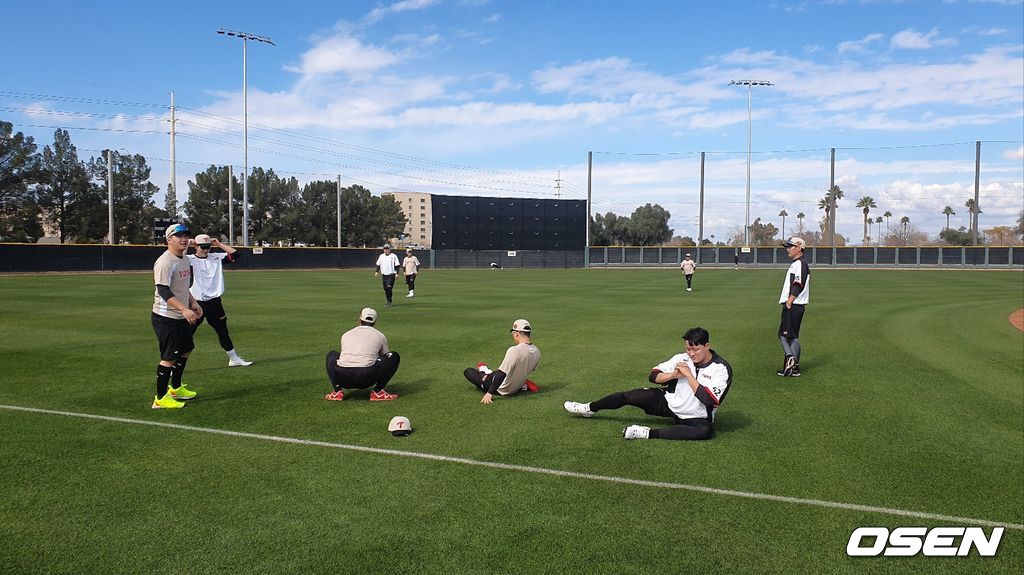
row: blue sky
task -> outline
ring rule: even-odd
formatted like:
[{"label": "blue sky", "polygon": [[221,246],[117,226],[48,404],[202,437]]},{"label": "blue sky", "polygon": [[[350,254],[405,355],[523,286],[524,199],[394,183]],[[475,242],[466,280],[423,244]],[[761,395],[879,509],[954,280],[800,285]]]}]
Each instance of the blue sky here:
[{"label": "blue sky", "polygon": [[1014,224],[1024,204],[1024,9],[1020,1],[603,2],[595,4],[494,0],[405,0],[398,2],[96,3],[2,0],[4,65],[0,68],[0,116],[44,144],[52,142],[53,126],[68,127],[84,159],[107,147],[145,154],[162,189],[169,180],[168,93],[175,90],[179,202],[193,174],[211,164],[232,164],[241,172],[242,42],[214,33],[223,27],[269,36],[277,46],[248,43],[249,165],[272,168],[303,181],[341,177],[379,193],[394,190],[521,197],[586,197],[588,151],[593,151],[594,211],[628,214],[638,205],[655,201],[670,210],[676,234],[696,237],[701,151],[705,155],[705,235],[724,239],[741,227],[745,203],[747,91],[728,82],[751,79],[774,83],[752,90],[751,215],[782,225],[777,213],[806,213],[805,226],[815,228],[821,216],[816,204],[829,184],[829,148],[837,148],[836,181],[847,193],[839,211],[838,230],[856,243],[862,237],[862,215],[852,206],[860,196],[872,196],[878,205],[872,216],[889,211],[934,236],[945,223],[942,207],[954,207],[953,227],[968,223],[964,200],[973,196],[975,141],[982,141],[981,228]]}]

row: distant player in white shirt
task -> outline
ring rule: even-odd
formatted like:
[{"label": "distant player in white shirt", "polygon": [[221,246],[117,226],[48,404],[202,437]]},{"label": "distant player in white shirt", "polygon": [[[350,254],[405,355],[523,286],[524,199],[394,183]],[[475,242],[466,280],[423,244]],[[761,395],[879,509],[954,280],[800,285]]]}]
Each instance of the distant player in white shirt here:
[{"label": "distant player in white shirt", "polygon": [[696,265],[690,254],[687,253],[684,260],[680,263],[680,268],[686,280],[687,288],[686,286],[686,291],[692,291],[692,279],[695,271]]},{"label": "distant player in white shirt", "polygon": [[418,270],[420,266],[420,262],[413,252],[412,248],[406,248],[406,256],[402,263],[405,279],[408,289],[408,293],[406,297],[414,297],[415,283],[418,274]]},{"label": "distant player in white shirt", "polygon": [[809,301],[811,276],[809,267],[804,257],[805,241],[798,237],[792,237],[783,244],[787,248],[787,253],[793,261],[787,271],[779,300],[781,307],[781,317],[778,335],[785,354],[783,368],[777,372],[777,376],[790,377],[799,377],[801,373],[799,365],[801,352],[799,337],[800,329],[806,305]]},{"label": "distant player in white shirt", "polygon": [[390,245],[386,244],[382,247],[383,253],[377,258],[375,272],[375,276],[380,275],[382,279],[382,284],[386,298],[386,307],[391,307],[393,304],[393,290],[398,268],[400,264],[397,256],[391,252]]},{"label": "distant player in white shirt", "polygon": [[[203,316],[192,325],[193,335],[205,318],[218,335],[220,345],[229,357],[229,367],[247,366],[253,363],[238,356],[228,331],[226,314],[221,299],[225,289],[223,273],[223,264],[233,264],[239,254],[236,249],[206,234],[199,234],[193,240],[197,253],[187,255],[193,274],[193,283],[190,289],[191,294],[203,309]],[[224,251],[215,253],[210,251],[213,246]]]},{"label": "distant player in white shirt", "polygon": [[684,333],[685,353],[677,354],[651,369],[649,381],[662,387],[637,389],[612,394],[591,403],[565,402],[564,407],[568,412],[591,418],[596,412],[607,409],[618,409],[627,405],[640,407],[646,414],[673,419],[674,425],[660,430],[634,424],[623,429],[623,438],[631,439],[704,440],[714,436],[713,424],[715,413],[731,387],[732,369],[728,362],[709,347],[709,332],[701,327],[695,327]]}]

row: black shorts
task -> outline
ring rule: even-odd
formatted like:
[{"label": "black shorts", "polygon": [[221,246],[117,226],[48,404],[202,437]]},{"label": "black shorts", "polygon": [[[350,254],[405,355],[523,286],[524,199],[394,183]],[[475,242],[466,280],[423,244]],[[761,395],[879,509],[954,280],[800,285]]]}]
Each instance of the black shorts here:
[{"label": "black shorts", "polygon": [[177,361],[183,354],[187,354],[194,349],[193,332],[192,326],[184,319],[173,319],[152,313],[152,324],[157,337],[160,348],[160,356],[162,361]]},{"label": "black shorts", "polygon": [[805,306],[800,304],[792,304],[792,309],[787,309],[785,304],[781,304],[781,312],[780,325],[778,335],[789,339],[798,338],[805,309]]},{"label": "black shorts", "polygon": [[197,301],[197,302],[203,311],[203,315],[196,323],[196,328],[203,320],[213,318],[214,321],[223,318],[224,322],[227,320],[226,313],[223,307],[222,302],[220,297],[205,301]]}]

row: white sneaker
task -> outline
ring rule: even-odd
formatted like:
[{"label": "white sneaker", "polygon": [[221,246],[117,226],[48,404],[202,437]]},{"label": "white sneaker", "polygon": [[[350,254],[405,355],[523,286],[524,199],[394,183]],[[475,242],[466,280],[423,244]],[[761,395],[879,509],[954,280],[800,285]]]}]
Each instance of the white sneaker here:
[{"label": "white sneaker", "polygon": [[476,366],[478,371],[485,374],[485,375],[489,375],[493,373],[493,372],[487,365],[483,363],[480,363]]},{"label": "white sneaker", "polygon": [[589,404],[579,403],[577,402],[567,401],[562,405],[566,411],[588,418],[592,417],[595,413],[589,409]]},{"label": "white sneaker", "polygon": [[414,292],[412,291],[410,291],[407,295],[406,297],[409,298],[414,297]]},{"label": "white sneaker", "polygon": [[691,292],[692,290],[691,288],[687,288],[686,291]]},{"label": "white sneaker", "polygon": [[641,439],[649,439],[649,436],[651,429],[648,427],[637,425],[631,425],[623,429],[623,437],[628,440]]},{"label": "white sneaker", "polygon": [[252,364],[252,361],[247,361],[240,357],[234,359],[230,359],[228,365],[229,367],[244,366],[248,366]]}]

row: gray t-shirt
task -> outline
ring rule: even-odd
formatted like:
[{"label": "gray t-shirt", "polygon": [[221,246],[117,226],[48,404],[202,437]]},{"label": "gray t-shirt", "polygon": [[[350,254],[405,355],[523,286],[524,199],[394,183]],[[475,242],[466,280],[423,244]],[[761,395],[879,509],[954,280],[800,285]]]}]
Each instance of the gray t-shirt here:
[{"label": "gray t-shirt", "polygon": [[[186,258],[177,256],[167,250],[156,261],[153,268],[155,285],[165,285],[169,287],[175,299],[185,306],[189,306],[189,290],[192,274],[191,266]],[[154,296],[153,313],[165,317],[173,319],[184,319],[182,312],[169,305],[159,294],[154,286]]]},{"label": "gray t-shirt", "polygon": [[340,341],[340,355],[336,365],[340,367],[368,367],[374,364],[377,359],[389,353],[386,336],[372,326],[358,326],[342,334]]},{"label": "gray t-shirt", "polygon": [[506,377],[497,390],[499,395],[509,395],[520,391],[528,376],[538,366],[541,356],[539,349],[534,344],[520,343],[508,349],[501,364],[498,369],[505,373]]}]

